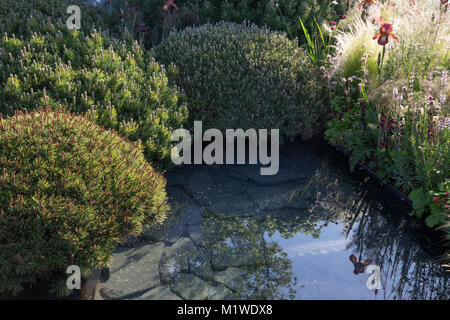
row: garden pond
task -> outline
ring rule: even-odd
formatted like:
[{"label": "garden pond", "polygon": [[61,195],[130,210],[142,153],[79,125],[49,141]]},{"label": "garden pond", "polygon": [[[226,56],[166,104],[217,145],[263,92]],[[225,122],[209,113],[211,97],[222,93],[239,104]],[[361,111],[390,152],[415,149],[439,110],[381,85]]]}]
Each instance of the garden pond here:
[{"label": "garden pond", "polygon": [[[88,298],[103,299],[391,299],[449,299],[449,274],[436,262],[443,249],[432,244],[440,240],[419,221],[409,216],[401,201],[369,178],[359,173],[350,173],[346,159],[321,143],[308,143],[297,141],[282,146],[280,153],[280,170],[276,176],[260,176],[259,165],[184,165],[165,173],[172,212],[163,227],[146,231],[138,237],[132,237],[115,251],[110,269],[104,270],[95,282],[94,290]],[[369,259],[380,268],[381,289],[369,289],[367,284],[370,275],[362,269],[357,272],[350,258],[352,254],[361,262]]]}]

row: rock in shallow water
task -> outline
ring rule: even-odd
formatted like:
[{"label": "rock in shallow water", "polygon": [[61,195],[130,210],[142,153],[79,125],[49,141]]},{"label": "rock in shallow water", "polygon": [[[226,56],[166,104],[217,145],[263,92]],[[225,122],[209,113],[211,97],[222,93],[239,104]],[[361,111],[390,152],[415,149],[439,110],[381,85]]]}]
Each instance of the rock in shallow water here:
[{"label": "rock in shallow water", "polygon": [[180,273],[177,277],[173,285],[172,290],[178,293],[183,299],[190,300],[196,300],[227,299],[231,299],[234,297],[232,292],[224,286],[215,284],[205,281],[194,275]]},{"label": "rock in shallow water", "polygon": [[114,254],[110,271],[110,277],[104,284],[105,292],[113,299],[124,299],[128,298],[155,287],[160,284],[160,280],[158,268],[164,245],[162,242],[158,242],[140,247],[126,250]]},{"label": "rock in shallow water", "polygon": [[182,300],[181,298],[171,291],[169,287],[165,286],[159,286],[145,293],[141,296],[136,299],[138,300]]}]

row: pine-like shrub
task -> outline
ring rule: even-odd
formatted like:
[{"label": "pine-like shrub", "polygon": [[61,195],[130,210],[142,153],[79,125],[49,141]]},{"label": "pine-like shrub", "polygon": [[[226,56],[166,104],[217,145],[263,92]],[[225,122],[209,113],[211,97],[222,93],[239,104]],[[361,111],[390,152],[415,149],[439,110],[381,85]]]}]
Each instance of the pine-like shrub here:
[{"label": "pine-like shrub", "polygon": [[129,235],[139,233],[145,225],[153,225],[163,222],[170,207],[166,204],[165,181],[146,161],[137,143],[128,142],[114,132],[103,129],[82,116],[47,110],[40,110],[28,114],[18,113],[14,116],[0,120],[0,290],[16,293],[39,280],[53,280],[57,276],[67,277],[65,271],[69,265],[78,265],[84,273],[94,266],[103,266],[108,263],[116,244]]},{"label": "pine-like shrub", "polygon": [[[46,11],[37,11],[41,2],[37,0],[30,0],[38,6],[31,11],[32,15],[27,18],[26,11],[22,12],[23,24],[29,27],[27,33],[21,29],[21,38],[8,32],[4,34],[0,40],[0,113],[11,115],[17,110],[23,111],[50,106],[55,110],[66,108],[75,113],[84,113],[98,124],[106,128],[112,128],[134,141],[139,139],[143,142],[145,156],[159,169],[170,166],[171,132],[181,126],[187,118],[187,108],[177,88],[169,86],[165,70],[135,42],[133,45],[112,38],[103,33],[95,31],[71,31],[67,28],[65,18],[67,14],[58,19]],[[82,13],[82,27],[90,15]],[[63,6],[64,0],[61,5],[55,4],[54,11]],[[2,4],[2,12],[7,10]],[[17,30],[9,26],[10,31]],[[1,21],[9,21],[4,17]]]},{"label": "pine-like shrub", "polygon": [[95,26],[105,28],[107,25],[104,19],[104,14],[101,9],[93,5],[94,1],[88,0],[0,0],[0,34],[14,34],[18,37],[29,37],[35,32],[40,32],[44,33],[53,30],[53,24],[58,23],[66,23],[66,19],[71,15],[67,13],[67,8],[72,5],[78,6],[81,11],[81,27],[83,31],[89,31]]},{"label": "pine-like shrub", "polygon": [[191,120],[203,120],[205,127],[222,129],[231,128],[278,128],[283,136],[292,136],[300,134],[305,138],[310,137],[319,127],[328,109],[322,83],[318,78],[318,70],[309,60],[304,50],[298,47],[296,42],[288,39],[285,34],[252,25],[220,22],[214,25],[209,24],[173,33],[155,49],[156,56],[165,65],[176,64],[170,68],[175,82],[185,90],[190,110]]}]

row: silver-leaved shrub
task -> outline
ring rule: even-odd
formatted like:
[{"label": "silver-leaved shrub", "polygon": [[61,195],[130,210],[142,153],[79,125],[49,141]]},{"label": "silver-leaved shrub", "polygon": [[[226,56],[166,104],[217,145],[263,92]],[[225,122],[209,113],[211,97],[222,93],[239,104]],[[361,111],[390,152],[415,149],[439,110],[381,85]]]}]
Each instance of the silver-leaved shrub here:
[{"label": "silver-leaved shrub", "polygon": [[255,128],[280,129],[280,134],[285,137],[292,137],[299,134],[304,138],[308,138],[321,128],[328,110],[328,104],[325,98],[323,82],[319,79],[317,67],[310,62],[304,50],[299,47],[295,41],[289,40],[286,34],[248,24],[240,24],[221,22],[213,25],[208,24],[197,27],[189,27],[182,31],[173,33],[155,49],[157,59],[167,67],[177,85],[183,88],[187,96],[191,123],[195,120],[202,120],[205,127],[222,129],[231,128]]}]

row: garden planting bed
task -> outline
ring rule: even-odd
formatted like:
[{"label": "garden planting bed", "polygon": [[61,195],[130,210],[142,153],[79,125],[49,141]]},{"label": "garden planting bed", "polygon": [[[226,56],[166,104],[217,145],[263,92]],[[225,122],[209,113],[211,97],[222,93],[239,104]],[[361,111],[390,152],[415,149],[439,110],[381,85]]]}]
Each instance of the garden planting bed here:
[{"label": "garden planting bed", "polygon": [[[337,1],[319,0],[273,1],[136,0],[0,0],[0,299],[62,298],[73,299],[448,299],[450,251],[444,252],[450,239],[450,87],[448,82],[450,30],[448,1],[370,0]],[[262,132],[270,133],[270,175],[263,175],[259,165],[221,163],[229,148],[219,155],[212,145],[220,145],[227,130],[259,134],[259,142],[265,141]],[[66,284],[67,267],[79,267],[83,289],[74,291]],[[202,158],[205,164],[175,166],[192,144],[196,160]],[[367,269],[380,271],[381,287],[375,290],[367,280]],[[174,148],[176,137],[194,129],[194,137],[187,135]],[[280,138],[280,167],[273,161]],[[209,156],[197,147],[210,140]],[[199,143],[196,127],[206,130]],[[260,144],[259,160],[265,157]]]}]

